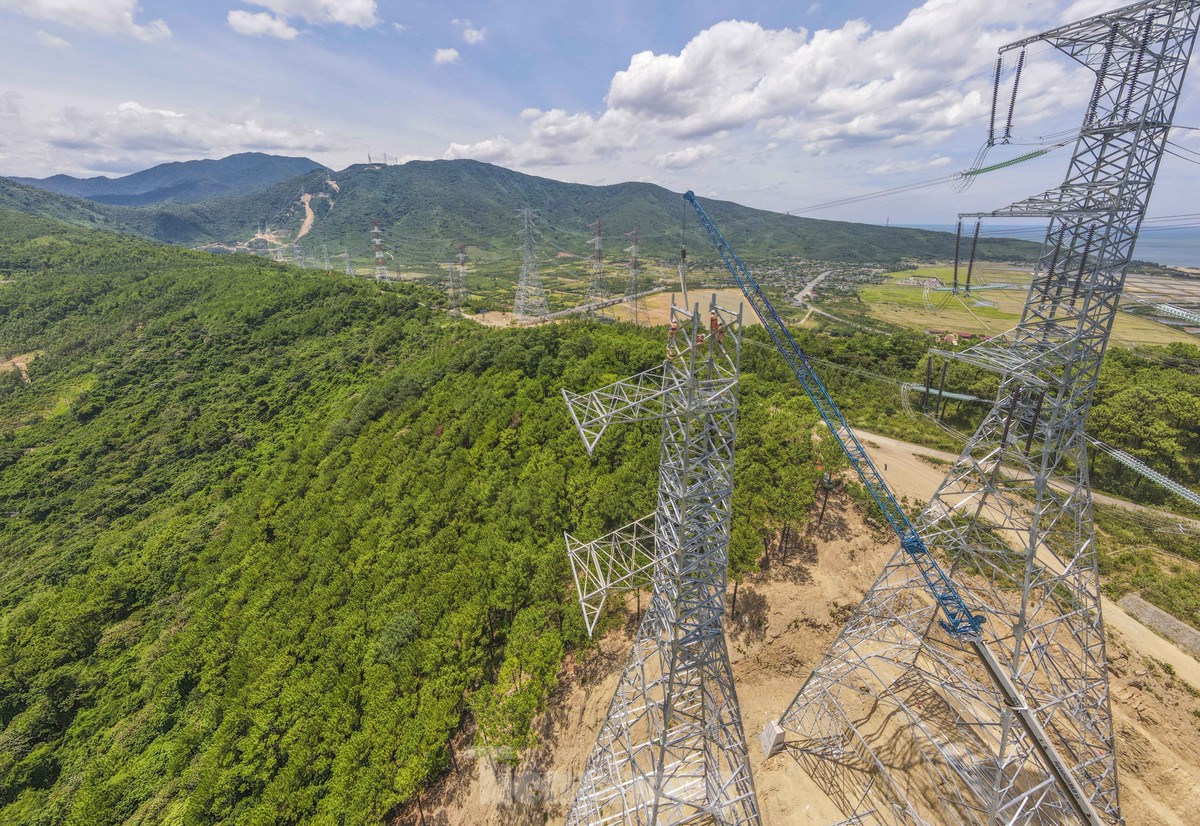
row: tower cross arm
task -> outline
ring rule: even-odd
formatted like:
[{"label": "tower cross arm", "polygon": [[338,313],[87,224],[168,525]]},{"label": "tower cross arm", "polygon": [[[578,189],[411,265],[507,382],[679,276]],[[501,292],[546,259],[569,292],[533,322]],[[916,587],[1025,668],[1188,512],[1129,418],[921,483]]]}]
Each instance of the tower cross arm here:
[{"label": "tower cross arm", "polygon": [[595,540],[583,542],[568,534],[564,534],[576,587],[588,634],[592,635],[609,594],[637,589],[649,585],[655,564],[655,515],[651,514]]},{"label": "tower cross arm", "polygon": [[563,389],[562,393],[574,422],[590,454],[610,424],[657,420],[669,414],[665,404],[669,396],[677,389],[682,378],[680,374],[670,369],[669,363],[664,363],[631,377],[585,394],[579,394]]}]

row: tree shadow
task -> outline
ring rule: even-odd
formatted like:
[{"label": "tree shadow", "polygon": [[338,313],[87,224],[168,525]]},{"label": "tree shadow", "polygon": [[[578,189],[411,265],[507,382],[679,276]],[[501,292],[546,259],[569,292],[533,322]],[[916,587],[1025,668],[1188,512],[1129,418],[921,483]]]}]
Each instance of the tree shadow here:
[{"label": "tree shadow", "polygon": [[742,586],[739,590],[731,619],[730,633],[737,641],[745,643],[758,642],[765,638],[768,618],[768,601],[764,596],[749,586]]}]

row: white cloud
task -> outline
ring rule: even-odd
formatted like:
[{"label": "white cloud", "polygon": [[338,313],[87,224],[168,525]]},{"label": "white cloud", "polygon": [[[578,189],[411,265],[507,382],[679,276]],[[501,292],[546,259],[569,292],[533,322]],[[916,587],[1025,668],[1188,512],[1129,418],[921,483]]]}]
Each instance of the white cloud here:
[{"label": "white cloud", "polygon": [[71,43],[61,37],[40,30],[35,33],[35,38],[44,45],[51,48],[69,48]]},{"label": "white cloud", "polygon": [[102,34],[128,35],[147,42],[168,38],[172,35],[166,23],[161,19],[142,24],[135,21],[135,15],[140,9],[137,0],[0,0],[0,8],[8,8],[33,18],[50,20],[56,23]]},{"label": "white cloud", "polygon": [[474,143],[452,143],[442,157],[449,159],[471,158],[512,166],[556,166],[612,158],[621,151],[634,148],[639,135],[634,123],[621,113],[610,112],[597,119],[586,113],[569,113],[562,109],[541,110],[527,109],[520,114],[528,123],[526,138],[518,144],[502,136]]},{"label": "white cloud", "polygon": [[486,28],[480,27],[475,27],[470,20],[458,18],[451,20],[451,24],[459,27],[463,30],[462,35],[465,42],[471,45],[476,45],[485,41],[486,35]]},{"label": "white cloud", "polygon": [[718,152],[717,148],[711,144],[701,144],[659,154],[654,157],[653,162],[658,167],[669,170],[674,170],[692,167],[717,156]]},{"label": "white cloud", "polygon": [[[700,161],[695,148],[737,135],[749,153],[768,141],[788,143],[810,154],[823,154],[839,147],[865,145],[887,148],[938,144],[963,127],[978,128],[986,119],[991,99],[990,62],[998,46],[1031,33],[1058,12],[1038,0],[927,0],[890,29],[876,29],[863,20],[850,20],[837,29],[767,29],[757,23],[733,20],[717,23],[694,36],[677,54],[638,53],[611,80],[601,114],[523,111],[524,135],[495,137],[478,143],[455,143],[446,151],[449,158],[483,151],[511,163],[569,163],[572,152],[585,159],[609,156],[637,143],[630,135],[643,135],[660,149],[651,159],[660,169]],[[1058,107],[1083,72],[1048,62],[1023,76],[1019,112],[1029,124]],[[576,134],[578,146],[571,146],[565,137]]]},{"label": "white cloud", "polygon": [[434,63],[439,65],[457,63],[460,57],[459,52],[453,48],[440,48],[435,51],[434,58]]},{"label": "white cloud", "polygon": [[939,156],[929,159],[919,159],[904,161],[887,161],[868,169],[869,174],[885,175],[903,173],[909,173],[942,167],[952,163],[952,159],[946,156]]},{"label": "white cloud", "polygon": [[1103,13],[1128,5],[1128,0],[1077,0],[1063,11],[1060,18],[1063,23],[1072,22]]},{"label": "white cloud", "polygon": [[285,152],[289,154],[319,154],[338,149],[343,142],[305,124],[264,115],[258,100],[232,112],[189,112],[128,101],[106,111],[86,110],[79,107],[66,107],[45,118],[23,118],[20,98],[0,95],[0,113],[7,127],[0,135],[0,154],[7,154],[30,167],[44,166],[45,159],[69,156],[75,171],[90,173],[98,171],[130,171],[166,161],[221,156],[243,151]]},{"label": "white cloud", "polygon": [[393,25],[394,28],[397,33],[403,33],[407,31],[411,28],[409,25],[394,22]]},{"label": "white cloud", "polygon": [[246,0],[252,5],[266,8],[282,19],[300,18],[309,23],[318,25],[337,24],[368,28],[380,23],[375,0]]},{"label": "white cloud", "polygon": [[237,33],[250,36],[268,36],[288,40],[295,38],[299,34],[298,30],[288,25],[286,21],[269,13],[253,13],[241,10],[232,10],[228,13],[227,20],[230,27]]}]

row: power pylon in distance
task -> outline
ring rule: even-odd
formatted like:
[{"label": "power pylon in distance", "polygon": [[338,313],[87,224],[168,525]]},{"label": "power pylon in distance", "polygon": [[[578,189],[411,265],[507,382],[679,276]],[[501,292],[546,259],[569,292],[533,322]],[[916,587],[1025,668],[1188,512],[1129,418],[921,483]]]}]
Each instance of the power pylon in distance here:
[{"label": "power pylon in distance", "polygon": [[452,313],[459,313],[466,297],[466,272],[465,267],[467,259],[466,245],[460,243],[458,247],[457,262],[449,265],[446,282],[447,308]]},{"label": "power pylon in distance", "polygon": [[[763,749],[778,750],[780,733],[811,776],[856,824],[1120,824],[1120,806],[1084,425],[1135,243],[1165,146],[1200,19],[1200,0],[1147,0],[1024,39],[1001,50],[1002,56],[1020,49],[1019,68],[1029,45],[1047,43],[1093,71],[1096,78],[1064,182],[1056,188],[979,217],[1049,218],[1045,242],[1018,326],[1002,337],[949,356],[1002,375],[996,402],[915,524],[930,549],[950,567],[972,611],[987,619],[974,640],[945,632],[913,559],[898,550],[782,718],[764,734]],[[995,105],[989,141],[996,140]]]},{"label": "power pylon in distance", "polygon": [[563,392],[589,454],[610,424],[661,420],[662,435],[656,512],[599,539],[583,543],[567,535],[567,546],[587,627],[591,634],[609,595],[651,584],[651,599],[568,815],[567,824],[759,824],[759,814],[723,627],[732,498],[732,481],[742,316],[719,307],[713,295],[708,312],[672,306],[666,361],[648,371],[585,395]]},{"label": "power pylon in distance", "polygon": [[625,236],[631,240],[631,245],[626,251],[630,253],[630,261],[628,266],[630,274],[630,279],[626,294],[629,298],[632,316],[632,320],[635,324],[639,322],[644,303],[639,297],[641,291],[640,276],[639,241],[639,231],[636,227]]},{"label": "power pylon in distance", "polygon": [[518,213],[523,222],[522,263],[514,303],[513,315],[515,320],[530,320],[543,317],[549,312],[539,272],[533,236],[533,221],[534,213],[530,208],[525,208]]},{"label": "power pylon in distance", "polygon": [[[599,304],[607,298],[607,291],[603,282],[604,274],[602,227],[602,220],[598,218],[594,223],[588,225],[588,229],[594,229],[595,234],[591,242],[593,247],[593,253],[591,257],[591,271],[585,303],[589,305]],[[589,312],[596,313],[595,308]]]},{"label": "power pylon in distance", "polygon": [[375,276],[377,280],[387,280],[389,275],[383,250],[382,241],[382,236],[379,220],[372,220],[372,239],[374,252]]}]

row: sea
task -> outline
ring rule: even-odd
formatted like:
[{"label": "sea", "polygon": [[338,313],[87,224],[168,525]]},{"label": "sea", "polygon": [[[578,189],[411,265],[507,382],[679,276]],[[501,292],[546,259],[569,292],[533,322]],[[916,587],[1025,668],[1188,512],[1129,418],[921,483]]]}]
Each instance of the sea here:
[{"label": "sea", "polygon": [[[1134,259],[1168,266],[1185,267],[1200,267],[1200,228],[1156,228],[1149,222],[1140,233],[1133,255]],[[985,221],[983,233],[987,238],[1010,237],[1039,242],[1044,238],[1045,225],[1011,225],[997,221],[990,228]],[[904,224],[909,227],[954,233],[957,228],[955,224]],[[973,225],[969,226],[964,222],[964,237],[973,231]]]}]

